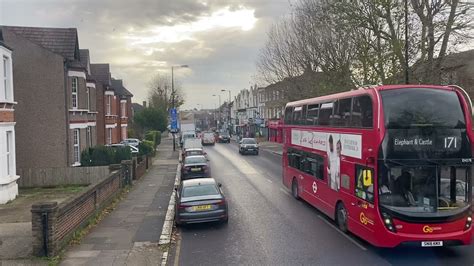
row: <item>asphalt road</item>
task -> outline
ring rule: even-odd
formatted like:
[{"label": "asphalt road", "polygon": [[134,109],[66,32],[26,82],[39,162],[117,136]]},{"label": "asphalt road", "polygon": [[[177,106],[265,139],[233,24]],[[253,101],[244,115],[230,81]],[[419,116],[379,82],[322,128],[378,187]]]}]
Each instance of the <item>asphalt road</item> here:
[{"label": "asphalt road", "polygon": [[236,144],[217,144],[213,147],[206,147],[210,160],[213,175],[222,185],[230,207],[230,216],[228,225],[214,224],[193,225],[178,229],[178,240],[171,253],[169,261],[170,265],[317,265],[389,265],[393,264],[412,265],[474,265],[474,246],[429,249],[423,248],[404,248],[386,249],[376,248],[352,235],[345,235],[339,231],[331,220],[308,204],[293,199],[287,189],[283,187],[281,180],[281,156],[262,150],[259,156],[250,155],[240,156]]}]

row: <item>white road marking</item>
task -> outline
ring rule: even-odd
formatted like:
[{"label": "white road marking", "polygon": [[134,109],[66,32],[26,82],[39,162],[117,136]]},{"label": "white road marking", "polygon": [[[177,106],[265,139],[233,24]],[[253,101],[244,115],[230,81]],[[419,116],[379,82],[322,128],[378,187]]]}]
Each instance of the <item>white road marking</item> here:
[{"label": "white road marking", "polygon": [[273,183],[273,181],[269,180],[271,179],[266,178],[266,181],[270,183]]},{"label": "white road marking", "polygon": [[322,216],[318,215],[319,218],[327,224],[338,232],[353,243],[354,244],[364,251],[367,251],[367,249],[355,240],[353,239],[349,236],[343,232],[341,231],[335,226],[324,218]]}]

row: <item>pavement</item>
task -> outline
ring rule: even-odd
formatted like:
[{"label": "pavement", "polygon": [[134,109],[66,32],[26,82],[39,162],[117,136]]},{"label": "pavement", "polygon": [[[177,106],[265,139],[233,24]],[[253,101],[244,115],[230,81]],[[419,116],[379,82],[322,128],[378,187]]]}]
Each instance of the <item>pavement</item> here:
[{"label": "pavement", "polygon": [[82,241],[80,245],[70,247],[65,254],[60,265],[160,265],[164,249],[158,244],[174,185],[178,161],[178,151],[173,152],[171,139],[163,138],[157,150],[157,155],[154,159],[153,165],[143,177],[135,183],[128,194],[107,217],[98,224]]},{"label": "pavement", "polygon": [[214,178],[221,183],[229,206],[229,224],[212,223],[186,226],[177,229],[177,242],[170,253],[168,265],[349,265],[474,265],[474,246],[435,248],[400,248],[390,249],[376,248],[351,234],[345,234],[338,230],[333,221],[305,202],[296,200],[292,197],[289,190],[282,185],[282,173],[281,156],[263,148],[259,155],[239,155],[236,142],[229,144],[218,144],[205,148],[209,158]]},{"label": "pavement", "polygon": [[0,206],[0,265],[38,265],[45,262],[32,257],[32,244],[31,206],[35,203],[45,201],[51,201],[62,202],[73,196],[84,188],[76,187],[69,188],[65,187],[57,188],[42,188],[20,189],[18,197],[11,202]]}]

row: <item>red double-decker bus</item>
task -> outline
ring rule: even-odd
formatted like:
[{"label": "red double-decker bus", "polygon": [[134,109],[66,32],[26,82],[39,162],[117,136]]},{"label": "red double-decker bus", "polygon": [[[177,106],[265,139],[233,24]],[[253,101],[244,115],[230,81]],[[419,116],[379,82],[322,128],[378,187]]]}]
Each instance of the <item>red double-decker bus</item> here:
[{"label": "red double-decker bus", "polygon": [[471,244],[471,196],[472,192],[471,175],[473,134],[471,128],[472,103],[464,90],[457,86],[392,85],[367,87],[356,90],[288,103],[286,107],[284,121],[283,182],[292,192],[294,197],[303,199],[335,220],[341,231],[349,231],[376,246],[393,247],[403,244],[412,244],[424,247]]}]

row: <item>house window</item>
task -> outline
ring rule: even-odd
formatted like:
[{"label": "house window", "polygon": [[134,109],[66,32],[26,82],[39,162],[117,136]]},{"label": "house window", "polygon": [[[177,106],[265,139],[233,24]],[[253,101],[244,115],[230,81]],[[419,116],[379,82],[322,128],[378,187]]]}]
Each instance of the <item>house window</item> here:
[{"label": "house window", "polygon": [[107,134],[107,144],[112,144],[112,128],[108,128],[107,131],[108,131]]},{"label": "house window", "polygon": [[91,103],[90,98],[90,87],[85,88],[87,89],[87,108],[88,110],[92,109],[90,107],[90,101]]},{"label": "house window", "polygon": [[[3,58],[3,81],[2,79],[3,86],[3,90],[2,95],[3,93],[3,98],[7,101],[13,101],[12,96],[12,90],[10,87],[9,77],[10,75],[10,67],[9,58],[5,56]],[[0,98],[1,100],[1,96]]]},{"label": "house window", "polygon": [[111,96],[109,95],[108,94],[107,99],[106,105],[107,115],[111,115]]},{"label": "house window", "polygon": [[11,131],[7,131],[6,134],[6,156],[7,176],[12,176],[13,174],[14,167],[13,156],[13,132]]},{"label": "house window", "polygon": [[86,135],[86,142],[88,147],[92,147],[93,146],[92,143],[92,129],[89,125],[87,128]]},{"label": "house window", "polygon": [[127,138],[127,127],[123,127],[121,128],[122,130],[121,134],[122,132],[122,140]]},{"label": "house window", "polygon": [[75,164],[79,164],[80,162],[80,129],[74,129],[73,139],[74,157],[74,162]]},{"label": "house window", "polygon": [[121,117],[126,117],[126,104],[125,102],[121,102]]},{"label": "house window", "polygon": [[72,80],[72,105],[73,109],[77,109],[78,105],[78,79],[77,77],[73,77]]}]

